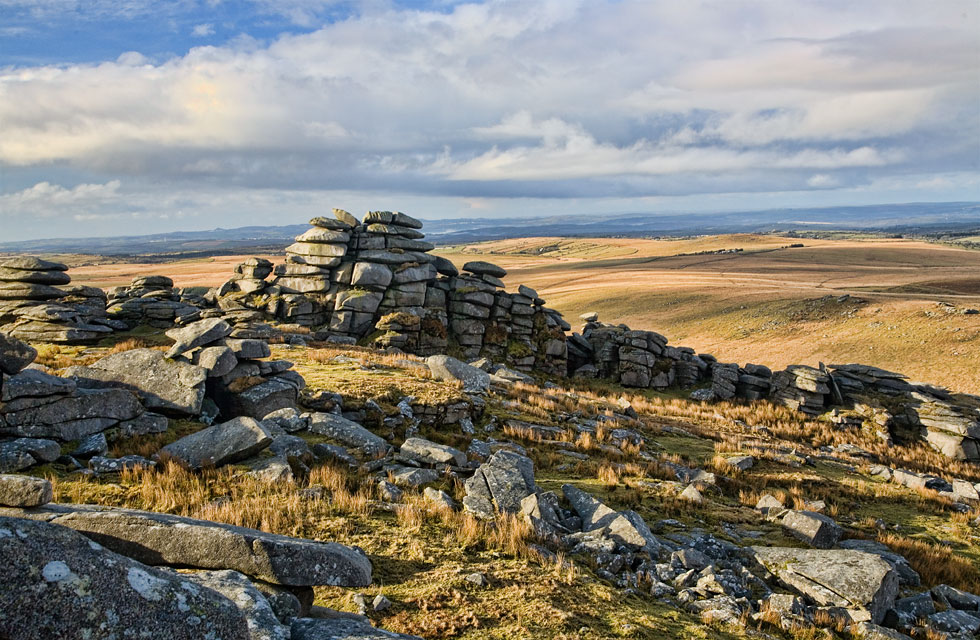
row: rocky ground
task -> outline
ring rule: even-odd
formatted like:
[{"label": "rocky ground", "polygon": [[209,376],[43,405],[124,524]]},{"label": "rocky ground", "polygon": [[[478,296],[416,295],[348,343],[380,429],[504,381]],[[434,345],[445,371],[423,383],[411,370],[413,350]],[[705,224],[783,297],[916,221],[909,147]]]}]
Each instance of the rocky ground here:
[{"label": "rocky ground", "polygon": [[[980,623],[980,557],[975,464],[946,459],[923,443],[887,447],[871,430],[851,429],[770,402],[720,401],[708,393],[627,389],[604,380],[521,374],[480,360],[475,368],[448,357],[421,358],[346,345],[237,343],[212,321],[209,331],[141,335],[141,349],[69,348],[43,354],[57,369],[31,365],[32,352],[7,340],[3,391],[6,439],[1,445],[5,471],[0,487],[0,554],[12,570],[0,591],[0,635],[14,638],[151,636],[200,638],[451,638],[840,638],[972,638]],[[88,398],[128,390],[92,384],[124,353],[132,358],[206,361],[211,381],[131,374],[125,387],[138,392],[124,409]],[[275,408],[262,418],[210,419],[205,404],[235,386],[220,379],[244,365],[265,400],[290,394],[297,408]]]}]

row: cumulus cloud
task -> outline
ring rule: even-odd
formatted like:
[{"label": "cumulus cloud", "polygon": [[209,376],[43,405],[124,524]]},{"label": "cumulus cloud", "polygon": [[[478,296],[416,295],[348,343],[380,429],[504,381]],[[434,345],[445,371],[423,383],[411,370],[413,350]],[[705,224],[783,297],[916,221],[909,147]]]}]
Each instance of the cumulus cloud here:
[{"label": "cumulus cloud", "polygon": [[[978,10],[972,2],[761,3],[744,0],[704,4],[646,1],[500,0],[416,9],[371,2],[255,1],[260,13],[277,11],[313,30],[261,42],[245,35],[225,45],[196,47],[168,60],[151,62],[136,50],[100,64],[0,67],[0,162],[24,175],[39,175],[51,165],[112,180],[165,180],[177,192],[201,187],[289,189],[414,194],[431,198],[556,197],[567,187],[580,197],[656,196],[719,192],[849,188],[914,171],[939,174],[974,169],[980,125],[977,103]],[[53,6],[108,11],[110,3],[0,1],[46,12]],[[148,3],[131,0],[121,10],[140,12]],[[211,33],[212,23],[199,23],[194,35]],[[323,25],[325,13],[350,12]]]}]

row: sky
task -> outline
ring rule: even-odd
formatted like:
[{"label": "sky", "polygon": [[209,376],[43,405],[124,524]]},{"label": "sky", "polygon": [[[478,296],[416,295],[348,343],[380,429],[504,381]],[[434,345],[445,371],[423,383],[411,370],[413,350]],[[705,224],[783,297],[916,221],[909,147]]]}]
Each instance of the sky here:
[{"label": "sky", "polygon": [[358,214],[375,209],[400,210],[420,218],[692,212],[909,202],[980,201],[980,5],[974,0],[702,0],[493,0],[484,2],[360,0],[0,0],[0,240],[116,235],[301,223],[338,206]]}]

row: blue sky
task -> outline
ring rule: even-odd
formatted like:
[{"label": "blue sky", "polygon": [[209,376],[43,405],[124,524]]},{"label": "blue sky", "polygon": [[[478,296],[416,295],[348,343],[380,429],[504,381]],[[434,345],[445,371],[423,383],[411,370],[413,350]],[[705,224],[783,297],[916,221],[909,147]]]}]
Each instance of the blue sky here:
[{"label": "blue sky", "polygon": [[336,205],[360,213],[368,209],[399,209],[423,218],[754,209],[918,201],[980,200],[980,18],[976,2],[737,0],[691,3],[648,0],[504,0],[480,3],[301,0],[180,0],[0,0],[0,239],[105,235],[301,222]]}]

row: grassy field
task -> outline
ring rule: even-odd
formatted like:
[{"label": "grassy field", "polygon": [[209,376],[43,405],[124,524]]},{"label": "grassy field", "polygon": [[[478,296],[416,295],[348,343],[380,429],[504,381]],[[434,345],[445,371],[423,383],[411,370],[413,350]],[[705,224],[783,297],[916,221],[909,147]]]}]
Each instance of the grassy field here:
[{"label": "grassy field", "polygon": [[[899,371],[919,380],[944,384],[961,391],[980,393],[980,378],[975,371],[980,360],[980,315],[962,315],[962,309],[980,307],[980,252],[915,241],[895,240],[803,240],[774,236],[731,235],[678,240],[536,238],[451,247],[438,251],[458,264],[481,257],[506,267],[509,288],[527,283],[574,324],[580,313],[597,310],[602,321],[658,331],[675,343],[690,346],[731,362],[753,362],[781,368],[789,364],[861,362]],[[737,249],[741,252],[694,254]],[[788,248],[802,241],[805,247]]]}]

